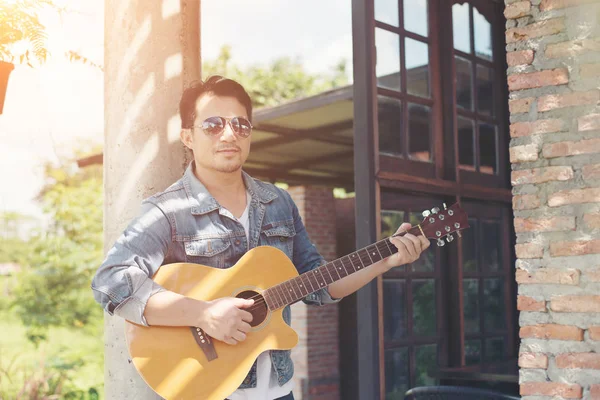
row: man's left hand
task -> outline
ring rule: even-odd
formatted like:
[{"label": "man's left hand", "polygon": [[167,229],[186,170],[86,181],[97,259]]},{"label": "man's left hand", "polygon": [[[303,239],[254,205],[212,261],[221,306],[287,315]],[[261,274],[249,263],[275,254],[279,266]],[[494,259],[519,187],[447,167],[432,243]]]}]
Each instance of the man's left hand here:
[{"label": "man's left hand", "polygon": [[[410,233],[406,233],[403,235],[390,238],[390,242],[395,245],[398,250],[398,252],[389,257],[384,260],[385,271],[397,266],[399,266],[411,263],[417,260],[423,251],[427,249],[430,245],[430,241],[425,236],[419,235],[418,237]],[[402,223],[396,232],[396,233],[407,232],[411,229],[411,223]]]}]

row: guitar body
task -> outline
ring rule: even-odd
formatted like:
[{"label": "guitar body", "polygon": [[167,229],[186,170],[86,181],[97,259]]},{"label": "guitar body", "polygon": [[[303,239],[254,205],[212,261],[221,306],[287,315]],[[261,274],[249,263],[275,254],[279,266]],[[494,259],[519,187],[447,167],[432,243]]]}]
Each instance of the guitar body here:
[{"label": "guitar body", "polygon": [[[260,353],[267,350],[285,350],[293,348],[299,342],[296,332],[284,322],[281,309],[269,311],[262,301],[255,301],[253,308],[254,321],[245,341],[233,346],[210,338],[218,357],[210,362],[197,342],[189,327],[145,327],[126,321],[126,339],[132,361],[146,383],[162,397],[168,399],[185,399],[222,400],[236,390],[243,381]],[[252,297],[273,286],[297,276],[297,270],[284,252],[272,247],[262,246],[250,250],[230,269],[219,269],[191,263],[177,263],[162,266],[152,279],[168,290],[193,298],[208,301],[224,297]],[[262,303],[262,307],[254,307]]]}]

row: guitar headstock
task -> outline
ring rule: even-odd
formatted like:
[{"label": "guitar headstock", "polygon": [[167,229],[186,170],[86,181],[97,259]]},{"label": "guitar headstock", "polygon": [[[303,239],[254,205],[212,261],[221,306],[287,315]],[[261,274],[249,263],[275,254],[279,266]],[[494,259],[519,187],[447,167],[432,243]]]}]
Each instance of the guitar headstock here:
[{"label": "guitar headstock", "polygon": [[443,211],[436,207],[430,210],[425,210],[422,214],[424,218],[421,227],[423,233],[427,238],[436,240],[438,246],[445,246],[444,236],[448,243],[454,240],[452,233],[456,232],[460,238],[460,231],[469,227],[468,221],[468,217],[464,210],[456,203],[447,209],[445,202]]}]

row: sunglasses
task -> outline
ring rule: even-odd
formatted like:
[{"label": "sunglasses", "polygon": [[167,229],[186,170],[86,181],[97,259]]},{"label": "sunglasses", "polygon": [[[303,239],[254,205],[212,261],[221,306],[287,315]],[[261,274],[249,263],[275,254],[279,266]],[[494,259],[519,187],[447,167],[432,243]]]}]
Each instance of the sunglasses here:
[{"label": "sunglasses", "polygon": [[218,136],[223,132],[227,124],[229,124],[232,130],[238,137],[243,138],[249,137],[252,131],[252,124],[247,118],[239,117],[228,118],[217,116],[206,118],[199,127],[208,135],[211,136]]}]

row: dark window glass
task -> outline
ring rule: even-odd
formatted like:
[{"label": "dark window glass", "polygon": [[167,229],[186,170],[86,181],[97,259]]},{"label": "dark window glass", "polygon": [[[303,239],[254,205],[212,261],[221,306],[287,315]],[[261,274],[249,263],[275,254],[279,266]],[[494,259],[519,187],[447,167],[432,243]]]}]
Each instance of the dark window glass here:
[{"label": "dark window glass", "polygon": [[408,108],[409,140],[410,158],[421,161],[431,161],[431,149],[430,145],[431,129],[431,111],[429,107],[416,104],[409,104]]},{"label": "dark window glass", "polygon": [[470,110],[473,108],[472,83],[472,65],[470,61],[455,55],[455,69],[456,75],[455,79],[456,91],[456,102],[459,107]]},{"label": "dark window glass", "polygon": [[409,383],[409,367],[408,348],[385,350],[385,376],[386,400],[402,400],[406,391],[410,388]]},{"label": "dark window glass", "polygon": [[503,278],[491,278],[489,279],[484,279],[484,307],[483,311],[484,325],[485,332],[502,331],[506,329],[504,294]]},{"label": "dark window glass", "polygon": [[464,322],[464,328],[466,333],[475,333],[480,332],[479,307],[479,280],[475,279],[463,279],[463,300]]},{"label": "dark window glass", "polygon": [[402,117],[402,106],[400,100],[382,96],[378,96],[378,118],[379,146],[380,152],[396,155],[402,155],[401,125]]},{"label": "dark window glass", "polygon": [[474,147],[474,128],[473,121],[462,117],[458,117],[457,122],[459,153],[459,161],[462,168],[474,170],[475,168]]},{"label": "dark window glass", "polygon": [[500,229],[500,224],[497,222],[481,222],[481,231],[482,247],[483,269],[486,270],[495,272],[501,270],[501,259],[500,255],[502,251],[502,245]]},{"label": "dark window glass", "polygon": [[383,283],[384,289],[384,340],[389,341],[398,340],[406,336],[407,332],[406,297],[406,282],[403,280],[389,279],[385,279]]},{"label": "dark window glass", "polygon": [[432,345],[418,346],[415,348],[416,374],[415,380],[416,386],[429,386],[437,384],[437,380],[429,375],[430,371],[434,370],[437,365],[437,345]]},{"label": "dark window glass", "polygon": [[479,143],[480,165],[480,172],[490,174],[497,174],[498,171],[497,166],[497,133],[496,126],[485,123],[479,123]]},{"label": "dark window glass", "polygon": [[432,278],[427,280],[414,280],[412,284],[413,306],[413,335],[424,336],[434,336],[436,333],[436,318],[435,295],[435,282]]},{"label": "dark window glass", "polygon": [[477,364],[481,363],[481,342],[478,338],[473,340],[465,340],[465,361],[466,365],[470,365]]}]

